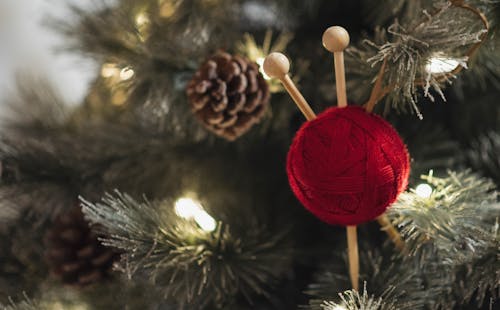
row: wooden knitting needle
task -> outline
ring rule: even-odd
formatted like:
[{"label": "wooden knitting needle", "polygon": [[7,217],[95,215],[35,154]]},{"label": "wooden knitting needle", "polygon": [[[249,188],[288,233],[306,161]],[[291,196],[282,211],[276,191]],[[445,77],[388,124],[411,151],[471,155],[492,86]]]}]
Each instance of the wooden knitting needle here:
[{"label": "wooden knitting needle", "polygon": [[[348,32],[343,28],[339,26],[332,26],[325,31],[322,38],[323,45],[326,49],[334,54],[334,66],[336,85],[337,99],[339,107],[346,107],[347,105],[346,87],[345,76],[344,58],[343,51],[348,46],[350,40]],[[353,289],[358,290],[359,288],[359,258],[357,236],[357,226],[346,226],[347,233],[348,253],[350,278]]]},{"label": "wooden knitting needle", "polygon": [[359,255],[358,251],[357,230],[357,226],[347,226],[346,228],[347,234],[348,252],[349,268],[349,272],[352,288],[357,291],[359,290]]},{"label": "wooden knitting needle", "polygon": [[[343,107],[347,105],[344,59],[343,51],[349,44],[350,39],[347,31],[342,27],[338,26],[334,26],[329,28],[324,32],[322,40],[323,44],[326,49],[334,54],[334,60],[335,74],[337,94],[338,106]],[[404,249],[404,244],[398,231],[394,227],[388,219],[387,216],[382,215],[377,219],[383,229],[387,233],[398,249]],[[381,77],[377,81],[367,106],[367,111],[371,112],[378,96],[377,93],[380,92],[381,84]],[[384,61],[380,72],[384,73],[386,62]]]},{"label": "wooden knitting needle", "polygon": [[347,106],[346,85],[345,76],[344,57],[343,52],[345,48],[349,45],[350,38],[348,33],[343,27],[337,26],[332,26],[325,31],[322,38],[323,45],[326,49],[334,54],[334,62],[337,98],[339,107],[343,107]]},{"label": "wooden knitting needle", "polygon": [[289,61],[286,56],[281,53],[273,52],[266,57],[263,64],[263,68],[266,74],[271,77],[279,79],[282,83],[287,91],[294,101],[307,120],[311,120],[317,117],[313,111],[310,106],[295,85],[291,79],[288,74],[290,66]]},{"label": "wooden knitting needle", "polygon": [[387,215],[385,213],[376,218],[380,226],[382,231],[385,231],[389,238],[394,244],[397,249],[402,252],[405,250],[405,244],[399,232],[394,226],[391,222]]},{"label": "wooden knitting needle", "polygon": [[[266,74],[271,77],[277,78],[281,81],[288,92],[307,120],[311,120],[316,118],[315,114],[312,110],[310,106],[296,87],[288,74],[290,65],[286,56],[280,53],[275,52],[267,56],[264,62],[263,67]],[[347,226],[348,255],[349,259],[349,269],[350,277],[353,289],[358,290],[359,286],[359,261],[356,226]]]}]

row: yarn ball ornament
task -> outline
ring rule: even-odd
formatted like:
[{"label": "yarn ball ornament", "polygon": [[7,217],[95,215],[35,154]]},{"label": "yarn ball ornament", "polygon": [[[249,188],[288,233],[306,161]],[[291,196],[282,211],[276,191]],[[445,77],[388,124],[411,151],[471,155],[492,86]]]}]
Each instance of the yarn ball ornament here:
[{"label": "yarn ball ornament", "polygon": [[397,132],[387,121],[356,106],[334,107],[327,109],[316,118],[303,124],[296,134],[289,151],[287,159],[287,172],[290,185],[298,200],[312,213],[321,220],[330,224],[347,225],[357,225],[372,220],[384,212],[387,208],[407,186],[410,168],[408,151]]}]

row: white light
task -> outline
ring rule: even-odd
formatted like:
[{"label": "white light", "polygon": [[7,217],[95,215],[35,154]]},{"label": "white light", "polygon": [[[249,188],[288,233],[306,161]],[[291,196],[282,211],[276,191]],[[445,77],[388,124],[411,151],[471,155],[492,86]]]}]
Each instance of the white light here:
[{"label": "white light", "polygon": [[432,187],[429,185],[424,183],[419,185],[418,185],[415,190],[416,194],[421,197],[424,198],[428,198],[431,196],[432,192]]},{"label": "white light", "polygon": [[435,56],[430,58],[427,62],[425,69],[428,73],[434,74],[451,72],[459,65],[466,67],[466,62],[467,58],[449,58],[442,56]]},{"label": "white light", "polygon": [[202,210],[202,208],[200,204],[189,198],[181,198],[176,201],[175,206],[175,211],[177,215],[183,218],[188,219],[194,218],[195,214],[200,210]]},{"label": "white light", "polygon": [[263,68],[263,64],[265,59],[264,57],[260,57],[256,59],[256,62],[259,66],[259,70],[262,74],[265,80],[270,80],[271,78],[265,72]]},{"label": "white light", "polygon": [[190,198],[179,198],[175,203],[175,207],[174,207],[176,214],[182,218],[187,219],[192,219],[205,231],[210,232],[216,230],[216,222],[203,208],[200,203]]},{"label": "white light", "polygon": [[137,15],[135,20],[136,22],[137,27],[141,27],[150,21],[149,20],[149,19],[145,13],[141,13]]},{"label": "white light", "polygon": [[134,70],[133,70],[128,67],[124,67],[120,72],[120,79],[123,80],[127,80],[133,77],[135,73]]},{"label": "white light", "polygon": [[207,212],[203,210],[200,210],[195,214],[194,219],[201,228],[206,231],[210,232],[215,230],[216,228],[216,222]]},{"label": "white light", "polygon": [[102,65],[101,72],[101,76],[105,78],[109,78],[114,76],[120,74],[120,70],[117,68],[115,64],[110,63],[106,63]]}]

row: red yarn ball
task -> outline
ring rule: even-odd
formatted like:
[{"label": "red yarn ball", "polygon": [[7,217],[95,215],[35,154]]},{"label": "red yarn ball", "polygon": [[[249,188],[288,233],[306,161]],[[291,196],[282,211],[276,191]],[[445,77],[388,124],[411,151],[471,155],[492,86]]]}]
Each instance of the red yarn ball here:
[{"label": "red yarn ball", "polygon": [[379,116],[368,113],[360,107],[350,106],[342,108],[333,107],[325,111],[315,119],[304,124],[296,134],[288,154],[287,163],[287,174],[292,190],[304,207],[320,219],[330,224],[355,225],[372,220],[384,212],[387,208],[407,186],[409,174],[409,157],[406,147],[398,134],[392,126]]}]

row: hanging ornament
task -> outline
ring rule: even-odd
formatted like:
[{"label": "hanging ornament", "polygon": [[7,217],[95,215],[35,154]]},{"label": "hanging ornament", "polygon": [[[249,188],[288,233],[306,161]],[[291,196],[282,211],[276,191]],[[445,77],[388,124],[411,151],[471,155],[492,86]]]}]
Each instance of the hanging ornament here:
[{"label": "hanging ornament", "polygon": [[[288,74],[290,61],[281,53],[271,53],[264,62],[264,69],[268,75],[279,79],[308,121],[304,123],[295,136],[287,157],[287,173],[292,190],[304,207],[320,219],[328,223],[347,226],[347,234],[350,278],[353,288],[357,290],[359,283],[359,260],[358,255],[356,225],[375,219],[384,212],[387,208],[407,186],[409,174],[409,157],[406,147],[397,133],[391,125],[381,118],[364,110],[360,107],[347,106],[347,102],[343,50],[349,45],[349,35],[343,27],[334,26],[327,29],[323,36],[323,46],[334,54],[335,75],[338,106],[326,110],[317,117],[305,99],[295,86]],[[374,89],[380,89],[380,83],[376,83]]]},{"label": "hanging ornament", "polygon": [[210,131],[228,140],[232,141],[247,132],[252,126],[260,121],[267,109],[270,97],[269,88],[261,73],[257,64],[241,56],[234,56],[224,52],[219,52],[210,57],[204,62],[188,84],[186,91],[192,111],[200,122]]},{"label": "hanging ornament", "polygon": [[80,207],[76,207],[71,210],[58,216],[53,223],[52,227],[48,230],[44,238],[45,247],[46,247],[45,257],[50,269],[52,276],[58,279],[65,284],[77,286],[84,286],[101,281],[108,277],[113,263],[117,256],[115,252],[111,249],[103,246],[98,240],[96,235],[90,230],[89,223],[85,220],[81,211]]}]

